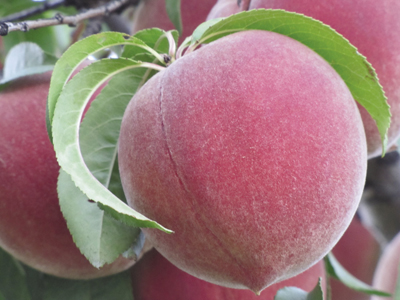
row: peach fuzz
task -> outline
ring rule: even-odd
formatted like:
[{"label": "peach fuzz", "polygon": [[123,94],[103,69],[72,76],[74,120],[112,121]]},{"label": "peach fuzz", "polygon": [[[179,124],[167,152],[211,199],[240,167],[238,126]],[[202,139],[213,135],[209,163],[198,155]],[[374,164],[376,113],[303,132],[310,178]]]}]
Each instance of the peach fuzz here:
[{"label": "peach fuzz", "polygon": [[225,288],[217,285],[212,284],[194,277],[180,270],[163,257],[154,249],[144,255],[142,259],[131,269],[133,295],[135,300],[205,300],[273,300],[278,290],[287,286],[292,286],[300,288],[308,292],[314,289],[318,282],[319,278],[322,278],[322,289],[325,290],[325,270],[323,261],[320,261],[309,269],[294,277],[273,285],[264,290],[259,297],[250,291]]},{"label": "peach fuzz", "polygon": [[[175,28],[168,16],[165,5],[165,0],[141,0],[135,10],[133,18],[132,34],[133,34],[140,30],[155,27],[165,30],[171,30]],[[201,1],[191,0],[181,0],[181,12],[183,31],[180,41],[181,42],[187,37],[191,35],[198,25],[206,21],[206,17],[217,0],[205,0]]]},{"label": "peach fuzz", "polygon": [[343,80],[320,56],[302,44],[286,36],[267,31],[246,31],[227,36],[181,58],[149,80],[132,99],[123,118],[119,143],[119,165],[123,187],[129,203],[133,208],[175,232],[171,235],[152,229],[144,229],[145,235],[160,253],[178,267],[196,277],[222,286],[252,290],[257,293],[270,285],[299,274],[321,259],[335,245],[350,223],[360,200],[366,174],[366,142],[361,119],[356,104]]},{"label": "peach fuzz", "polygon": [[21,78],[13,82],[0,95],[0,244],[2,248],[24,263],[43,272],[57,276],[74,279],[86,279],[100,277],[116,273],[126,269],[132,265],[134,261],[120,257],[113,263],[105,266],[99,270],[91,265],[75,245],[59,206],[57,191],[57,181],[59,168],[54,151],[46,130],[45,117],[47,96],[49,88],[51,73],[45,73]]},{"label": "peach fuzz", "polygon": [[[359,1],[337,0],[328,1],[310,0],[242,0],[240,9],[236,0],[219,0],[208,17],[212,18],[229,16],[233,12],[262,8],[271,9],[282,9],[306,15],[321,21],[336,30],[351,42],[361,54],[365,56],[375,69],[386,94],[391,109],[392,119],[388,134],[388,149],[395,144],[400,135],[400,34],[400,2],[396,0],[385,0],[379,1],[371,0]],[[369,158],[379,156],[382,152],[380,136],[374,120],[362,106],[358,105],[361,113],[367,138]]]},{"label": "peach fuzz", "polygon": [[[400,258],[400,233],[398,233],[392,241],[388,245],[385,249],[378,263],[374,276],[373,280],[373,284],[374,288],[390,293],[394,293],[396,288],[396,284],[398,279],[399,274]],[[390,300],[395,299],[392,297],[384,297],[372,296],[370,300]]]}]

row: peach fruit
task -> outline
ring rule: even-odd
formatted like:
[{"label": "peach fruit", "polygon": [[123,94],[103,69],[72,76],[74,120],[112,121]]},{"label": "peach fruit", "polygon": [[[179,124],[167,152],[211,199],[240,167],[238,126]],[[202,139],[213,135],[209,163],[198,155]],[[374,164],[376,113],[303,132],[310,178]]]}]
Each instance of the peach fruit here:
[{"label": "peach fruit", "polygon": [[[365,228],[358,218],[355,217],[342,237],[333,249],[332,252],[341,264],[355,277],[368,284],[372,284],[373,275],[380,255],[381,249],[379,244],[367,228]],[[335,300],[349,299],[356,300],[369,300],[370,296],[364,293],[358,292],[349,288],[339,281],[332,278],[331,283],[332,299]]]},{"label": "peach fruit", "polygon": [[[165,0],[141,0],[135,10],[133,21],[132,32],[133,34],[140,30],[155,27],[165,30],[169,30],[176,29],[166,13]],[[209,12],[217,0],[205,0],[201,1],[191,0],[181,0],[181,13],[183,28],[183,32],[180,38],[181,43],[186,37],[191,35],[197,26],[204,22]]]},{"label": "peach fruit", "polygon": [[130,205],[148,217],[175,231],[171,236],[155,229],[144,229],[147,238],[162,255],[184,271],[207,281],[229,287],[250,289],[257,293],[269,285],[297,275],[316,263],[333,247],[350,223],[359,202],[366,175],[366,142],[361,119],[354,100],[344,82],[329,64],[309,48],[289,37],[267,31],[246,31],[227,36],[184,56],[150,79],[131,100],[123,118],[119,143],[119,163],[123,187]]},{"label": "peach fruit", "polygon": [[294,277],[271,286],[266,289],[258,296],[250,291],[225,288],[196,278],[180,270],[167,260],[154,249],[144,255],[142,259],[131,269],[133,295],[135,300],[185,300],[189,299],[194,300],[200,299],[215,300],[273,300],[278,290],[287,286],[294,286],[307,291],[313,290],[318,282],[319,278],[322,278],[322,284],[324,287],[325,277],[325,270],[323,261],[320,261],[309,269]]},{"label": "peach fruit", "polygon": [[57,191],[57,181],[59,168],[52,145],[47,135],[45,120],[46,103],[51,74],[47,73],[18,79],[0,93],[0,244],[2,248],[26,264],[43,272],[66,278],[81,279],[95,278],[119,272],[131,266],[135,262],[121,257],[115,262],[98,269],[92,266],[75,245],[59,207]]},{"label": "peach fruit", "polygon": [[[242,0],[240,8],[235,0],[219,0],[207,19],[228,16],[232,12],[262,8],[271,9],[282,9],[299,13],[312,17],[329,25],[341,34],[357,47],[360,53],[366,57],[376,70],[380,81],[388,98],[388,102],[391,107],[392,121],[388,134],[388,150],[396,141],[400,135],[400,35],[396,33],[400,32],[400,2],[396,0],[387,0],[379,1],[371,0],[359,1],[337,0],[328,1],[310,0]],[[360,110],[366,132],[369,158],[382,154],[381,140],[375,122],[365,109],[359,105]]]},{"label": "peach fruit", "polygon": [[[373,282],[373,286],[377,289],[382,290],[389,293],[394,293],[396,288],[396,284],[398,280],[399,273],[400,259],[400,232],[395,237],[386,247],[379,261],[374,275]],[[385,297],[373,296],[370,300],[390,300],[395,299],[392,297]]]}]

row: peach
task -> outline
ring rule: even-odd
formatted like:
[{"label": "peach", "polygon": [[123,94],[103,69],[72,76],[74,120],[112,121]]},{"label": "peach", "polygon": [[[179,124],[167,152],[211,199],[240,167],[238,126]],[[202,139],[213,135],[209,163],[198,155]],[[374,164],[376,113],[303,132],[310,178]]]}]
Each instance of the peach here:
[{"label": "peach", "polygon": [[57,181],[59,168],[52,145],[47,134],[45,120],[46,103],[51,74],[47,73],[22,78],[14,82],[0,93],[0,242],[0,246],[12,255],[26,264],[43,272],[66,278],[81,279],[95,278],[112,274],[127,269],[135,262],[130,259],[120,258],[115,262],[98,269],[92,266],[75,245],[59,207],[57,191]]},{"label": "peach", "polygon": [[325,270],[323,261],[320,261],[315,265],[297,276],[273,285],[264,290],[259,297],[250,291],[225,288],[196,278],[178,269],[154,249],[144,255],[142,259],[131,269],[133,295],[135,300],[201,300],[205,299],[210,300],[273,300],[278,290],[287,286],[294,286],[302,289],[306,291],[310,291],[314,289],[318,282],[319,278],[322,278],[322,284],[324,287],[325,277]]},{"label": "peach", "polygon": [[354,100],[344,82],[329,64],[313,51],[293,39],[276,33],[263,31],[247,31],[229,35],[183,57],[150,79],[132,99],[123,118],[119,143],[119,164],[123,187],[129,204],[144,215],[175,231],[172,235],[151,229],[144,229],[146,236],[159,252],[182,270],[207,281],[229,287],[250,289],[257,293],[267,286],[299,274],[321,259],[335,244],[350,223],[360,200],[366,174],[366,142],[361,119]]},{"label": "peach", "polygon": [[[133,34],[140,30],[155,27],[165,30],[169,30],[176,29],[166,13],[165,0],[141,0],[134,13],[132,31]],[[207,15],[217,0],[205,0],[201,1],[191,0],[181,0],[181,13],[183,28],[183,32],[180,41],[192,34],[196,27],[206,20]]]},{"label": "peach", "polygon": [[[398,280],[399,273],[400,259],[400,233],[395,236],[395,237],[386,247],[378,263],[374,276],[373,280],[373,284],[374,288],[390,293],[394,293],[396,288],[396,284]],[[370,300],[391,300],[395,297],[385,297],[373,296]]]},{"label": "peach", "polygon": [[[366,57],[376,70],[380,81],[388,98],[388,102],[391,107],[392,121],[388,134],[388,150],[400,136],[400,54],[400,36],[396,33],[400,31],[400,2],[396,0],[387,0],[379,1],[371,0],[359,1],[337,0],[330,1],[310,0],[243,0],[239,9],[236,0],[219,0],[208,18],[227,17],[232,11],[247,10],[262,8],[271,9],[282,9],[299,13],[315,18],[329,25],[341,34],[357,47],[360,53]],[[366,132],[369,158],[382,154],[381,139],[375,122],[365,109],[359,105],[360,110]]]},{"label": "peach", "polygon": [[247,10],[248,6],[249,0],[244,0],[240,1],[234,0],[218,0],[213,7],[209,13],[207,17],[207,20],[211,20],[211,19],[228,17],[229,16],[242,11]]},{"label": "peach", "polygon": [[[373,275],[380,255],[381,249],[379,244],[370,232],[362,224],[359,219],[354,218],[350,225],[342,237],[333,249],[332,252],[345,269],[351,273],[355,277],[368,284],[372,284]],[[369,300],[370,296],[364,293],[358,292],[349,288],[339,281],[332,279],[331,282],[332,300],[350,299],[355,300]]]}]

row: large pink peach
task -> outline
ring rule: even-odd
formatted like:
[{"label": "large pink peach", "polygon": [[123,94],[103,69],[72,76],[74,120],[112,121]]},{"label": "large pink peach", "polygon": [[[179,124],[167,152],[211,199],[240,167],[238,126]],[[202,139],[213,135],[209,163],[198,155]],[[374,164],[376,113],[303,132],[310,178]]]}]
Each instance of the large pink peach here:
[{"label": "large pink peach", "polygon": [[[166,9],[165,0],[141,0],[134,13],[133,20],[132,33],[135,33],[140,30],[155,27],[165,30],[171,30],[175,28],[168,16]],[[183,31],[180,41],[182,41],[193,33],[197,26],[206,21],[206,17],[217,0],[205,0],[201,1],[193,0],[181,0],[181,12]]]},{"label": "large pink peach", "polygon": [[123,186],[130,205],[148,217],[175,231],[171,236],[155,229],[144,229],[146,236],[159,252],[178,267],[199,278],[228,287],[247,288],[257,292],[274,283],[295,276],[317,262],[333,247],[350,223],[359,202],[366,175],[366,142],[361,119],[356,104],[344,82],[329,64],[306,46],[286,36],[267,31],[248,31],[229,35],[179,59],[146,83],[130,102],[123,119],[119,144],[119,164]]},{"label": "large pink peach", "polygon": [[77,279],[84,279],[100,277],[119,272],[128,268],[135,262],[130,259],[120,258],[115,262],[98,269],[92,266],[75,245],[59,206],[57,191],[57,181],[59,168],[52,145],[47,134],[45,120],[47,95],[49,88],[51,73],[20,78],[0,93],[0,244],[2,248],[26,264],[43,272],[62,277]]},{"label": "large pink peach", "polygon": [[[240,9],[236,0],[219,0],[208,17],[212,18],[229,16],[232,12],[262,8],[271,9],[282,9],[303,14],[312,17],[329,25],[341,34],[357,47],[360,53],[366,57],[376,70],[380,81],[388,98],[388,102],[391,107],[392,121],[388,134],[388,148],[394,144],[400,135],[400,34],[400,0],[385,0],[381,1],[369,0],[360,1],[338,0],[325,1],[317,0],[242,0]],[[366,133],[368,146],[368,157],[373,157],[382,154],[381,140],[375,122],[365,109],[359,105]]]},{"label": "large pink peach", "polygon": [[320,261],[309,269],[294,277],[273,285],[267,288],[258,296],[250,291],[244,290],[231,289],[212,284],[194,277],[182,271],[176,267],[167,260],[154,249],[144,255],[142,259],[131,269],[133,295],[135,300],[205,300],[273,300],[278,290],[287,286],[292,286],[300,288],[306,291],[310,291],[314,289],[318,282],[319,278],[322,278],[322,288],[325,289],[325,269],[323,261]]}]

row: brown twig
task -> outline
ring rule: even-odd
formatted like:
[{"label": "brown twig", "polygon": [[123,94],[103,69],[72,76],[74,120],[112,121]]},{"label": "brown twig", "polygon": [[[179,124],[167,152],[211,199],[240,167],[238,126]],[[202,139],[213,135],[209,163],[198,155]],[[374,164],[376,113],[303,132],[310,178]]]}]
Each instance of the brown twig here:
[{"label": "brown twig", "polygon": [[123,6],[131,2],[131,0],[115,0],[108,3],[98,7],[89,9],[86,11],[73,16],[63,16],[60,14],[56,14],[54,18],[19,22],[18,23],[4,22],[0,23],[0,36],[4,36],[13,31],[20,31],[25,32],[31,29],[33,29],[50,26],[61,25],[66,24],[71,26],[75,26],[84,20],[100,16],[107,16],[111,13],[117,10]]},{"label": "brown twig", "polygon": [[11,22],[19,20],[28,18],[29,17],[55,8],[64,5],[66,0],[54,0],[56,1],[47,2],[47,1],[42,4],[43,5],[33,7],[13,14],[4,17],[0,19],[0,23],[3,22]]}]

